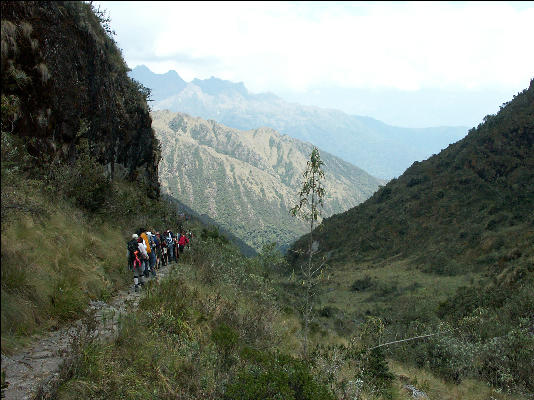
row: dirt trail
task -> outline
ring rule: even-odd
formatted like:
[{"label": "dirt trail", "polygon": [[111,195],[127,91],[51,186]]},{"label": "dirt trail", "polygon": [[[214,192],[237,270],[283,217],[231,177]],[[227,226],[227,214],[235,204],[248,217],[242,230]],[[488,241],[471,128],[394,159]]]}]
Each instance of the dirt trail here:
[{"label": "dirt trail", "polygon": [[[49,394],[60,380],[60,369],[64,361],[69,354],[73,339],[82,327],[83,321],[79,320],[58,330],[47,334],[36,341],[19,353],[11,356],[1,355],[1,368],[6,372],[6,381],[10,384],[2,393],[6,400],[28,400],[38,398],[49,398]],[[89,314],[94,314],[96,326],[91,334],[92,338],[100,340],[108,340],[114,337],[118,331],[120,316],[137,308],[142,291],[135,293],[133,285],[129,289],[120,291],[107,303],[100,301],[92,301],[87,310]],[[149,279],[158,281],[164,277],[176,264],[171,263],[159,270],[157,276]]]}]

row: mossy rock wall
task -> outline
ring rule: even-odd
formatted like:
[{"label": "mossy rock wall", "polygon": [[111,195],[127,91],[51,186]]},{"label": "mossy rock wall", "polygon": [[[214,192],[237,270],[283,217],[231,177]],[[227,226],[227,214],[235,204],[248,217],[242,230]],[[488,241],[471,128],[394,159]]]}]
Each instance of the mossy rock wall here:
[{"label": "mossy rock wall", "polygon": [[89,140],[92,155],[105,167],[110,175],[140,180],[147,184],[151,197],[158,197],[159,191],[157,166],[160,158],[159,144],[152,129],[146,93],[140,85],[127,76],[128,68],[123,59],[104,16],[88,4],[80,2],[2,2],[2,50],[1,54],[2,76],[2,130],[9,130],[25,139],[29,152],[40,160],[58,160],[73,161],[77,156],[76,146],[83,136]]}]

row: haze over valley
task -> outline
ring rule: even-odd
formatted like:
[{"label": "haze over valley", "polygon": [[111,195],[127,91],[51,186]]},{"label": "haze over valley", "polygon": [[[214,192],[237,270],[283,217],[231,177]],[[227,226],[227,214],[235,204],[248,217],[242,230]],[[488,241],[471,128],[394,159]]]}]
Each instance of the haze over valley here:
[{"label": "haze over valley", "polygon": [[231,127],[243,130],[270,127],[280,132],[301,140],[307,141],[343,159],[381,179],[390,179],[399,175],[415,161],[422,161],[466,135],[468,127],[405,128],[390,126],[372,118],[350,115],[338,110],[327,109],[290,103],[271,93],[254,94],[249,92],[243,83],[235,83],[215,78],[186,82],[174,71],[170,71],[165,74],[155,74],[144,66],[138,66],[129,73],[130,76],[152,90],[153,106],[155,110],[167,110],[186,113],[206,119],[212,119]]}]

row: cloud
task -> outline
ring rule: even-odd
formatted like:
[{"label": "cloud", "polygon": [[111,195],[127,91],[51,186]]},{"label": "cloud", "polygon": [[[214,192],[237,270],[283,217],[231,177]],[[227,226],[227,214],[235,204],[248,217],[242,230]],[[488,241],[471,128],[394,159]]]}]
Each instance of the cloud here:
[{"label": "cloud", "polygon": [[429,88],[472,89],[494,87],[524,88],[534,75],[534,52],[530,51],[534,30],[534,5],[497,2],[482,3],[408,2],[305,3],[301,2],[101,2],[109,11],[119,44],[129,65],[145,64],[160,74],[174,68],[185,80],[215,76],[235,81],[244,81],[251,91],[285,90],[304,91],[310,88],[329,85],[358,88],[396,88],[406,90]]}]

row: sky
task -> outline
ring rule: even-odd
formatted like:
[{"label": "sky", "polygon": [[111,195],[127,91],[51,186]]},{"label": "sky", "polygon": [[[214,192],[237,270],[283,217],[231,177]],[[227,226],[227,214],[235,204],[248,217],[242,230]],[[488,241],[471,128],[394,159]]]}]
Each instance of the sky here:
[{"label": "sky", "polygon": [[[116,34],[115,38],[130,69],[142,64],[159,74],[174,69],[186,81],[214,77],[243,83],[252,93],[271,92],[289,100],[368,115],[387,122],[413,126],[430,123],[456,125],[470,124],[487,114],[498,111],[498,106],[528,86],[530,79],[534,78],[534,52],[532,46],[534,35],[534,2],[166,2],[105,2],[94,2],[107,11]],[[441,104],[439,96],[444,94],[449,99],[444,111],[448,117],[432,116],[428,122],[416,112],[421,107],[420,114],[427,113],[429,95],[433,103]],[[465,108],[468,103],[481,102],[479,115]],[[392,107],[405,107],[406,121],[402,121],[403,109],[392,112]]]}]

